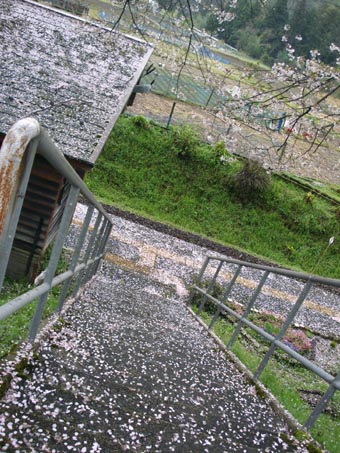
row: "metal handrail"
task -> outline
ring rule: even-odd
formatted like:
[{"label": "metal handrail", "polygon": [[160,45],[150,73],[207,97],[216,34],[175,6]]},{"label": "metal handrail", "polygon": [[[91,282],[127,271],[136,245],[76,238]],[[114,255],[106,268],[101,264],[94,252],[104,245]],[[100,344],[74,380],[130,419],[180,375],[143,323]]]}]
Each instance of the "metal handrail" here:
[{"label": "metal handrail", "polygon": [[[320,284],[329,286],[340,287],[340,280],[338,279],[327,278],[322,276],[312,275],[307,273],[294,271],[289,269],[264,265],[234,259],[230,258],[218,258],[219,261],[225,262],[231,264],[241,265],[247,267],[260,270],[268,271],[273,274],[277,274],[289,277],[296,279],[306,280],[310,279],[312,282]],[[217,260],[216,256],[212,255],[207,255],[207,258]]]},{"label": "metal handrail", "polygon": [[[50,138],[47,133],[34,118],[27,118],[18,121],[8,132],[0,150],[0,291],[3,284],[23,203],[35,156],[40,153],[67,181],[71,187],[52,250],[49,262],[46,269],[43,283],[35,288],[12,300],[0,307],[0,321],[4,319],[38,298],[38,304],[32,319],[29,335],[29,340],[34,342],[50,290],[57,285],[64,283],[60,296],[57,311],[61,311],[73,278],[77,274],[77,279],[73,294],[74,296],[80,287],[94,275],[97,270],[112,228],[112,221],[107,213]],[[84,222],[79,234],[68,271],[56,276],[56,272],[80,192],[85,197],[89,204]],[[97,219],[93,230],[89,227],[94,213],[97,213]],[[85,247],[85,254],[81,258],[81,252]],[[87,246],[86,241],[89,235]]]},{"label": "metal handrail", "polygon": [[45,131],[42,127],[37,152],[43,156],[49,163],[73,185],[78,187],[81,193],[103,216],[109,220],[111,219],[108,214],[100,203],[95,197],[64,156],[62,152],[58,149]]},{"label": "metal handrail", "polygon": [[[230,258],[225,258],[208,255],[205,260],[199,274],[196,284],[192,286],[192,290],[189,299],[189,304],[193,304],[195,293],[199,293],[202,297],[197,314],[199,315],[204,308],[205,303],[209,300],[215,304],[217,309],[208,327],[211,330],[222,312],[226,312],[238,321],[237,325],[226,347],[230,350],[243,326],[247,326],[260,335],[270,343],[270,347],[254,375],[255,380],[259,378],[276,349],[279,348],[330,385],[303,426],[309,430],[314,424],[336,391],[340,391],[340,369],[335,377],[294,350],[282,341],[285,334],[302,306],[314,283],[336,287],[340,287],[340,280],[327,278],[270,266],[256,264]],[[275,274],[305,281],[305,284],[291,310],[284,321],[280,331],[275,337],[252,322],[248,318],[262,289],[270,274]],[[251,268],[263,271],[262,277],[241,315],[231,308],[225,303],[243,268]],[[223,269],[223,264],[232,264],[238,266],[233,276],[227,285],[220,300],[212,295],[218,278]],[[205,275],[208,275],[207,290],[200,287]],[[210,262],[218,263],[217,269],[214,267],[208,272]]]}]

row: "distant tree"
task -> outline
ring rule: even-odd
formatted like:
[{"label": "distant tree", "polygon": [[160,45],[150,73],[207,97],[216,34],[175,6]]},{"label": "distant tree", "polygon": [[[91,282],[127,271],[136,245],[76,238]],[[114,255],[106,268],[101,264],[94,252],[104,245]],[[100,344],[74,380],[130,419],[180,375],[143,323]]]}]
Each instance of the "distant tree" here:
[{"label": "distant tree", "polygon": [[332,43],[339,47],[340,45],[340,34],[339,30],[340,24],[340,8],[334,5],[325,3],[326,4],[321,4],[315,15],[313,26],[313,34],[315,41],[315,47],[319,50],[323,60],[325,63],[334,65],[336,62],[336,55],[330,50],[330,43]]},{"label": "distant tree", "polygon": [[220,27],[219,21],[218,20],[215,14],[211,13],[210,13],[207,18],[205,27],[208,32],[212,34],[218,33],[217,32]]},{"label": "distant tree", "polygon": [[287,0],[277,0],[266,8],[263,20],[259,25],[263,32],[261,35],[261,40],[268,53],[272,58],[273,62],[279,53],[283,51],[285,47],[282,37],[284,26],[288,23],[289,19]]},{"label": "distant tree", "polygon": [[[251,25],[256,19],[259,15],[261,11],[261,6],[259,1],[255,0],[238,0],[237,5],[229,11],[234,15],[233,20],[226,20],[220,23],[220,25],[218,28],[218,36],[223,39],[229,44],[233,46],[237,45],[239,38],[239,32],[245,29],[247,25]],[[218,18],[218,12],[215,11],[215,13]]]},{"label": "distant tree", "polygon": [[295,49],[297,55],[309,58],[311,49],[317,49],[318,47],[315,33],[318,21],[317,10],[309,6],[307,0],[296,0],[294,6],[289,24],[290,28],[287,33],[287,35],[290,39],[291,44]]}]

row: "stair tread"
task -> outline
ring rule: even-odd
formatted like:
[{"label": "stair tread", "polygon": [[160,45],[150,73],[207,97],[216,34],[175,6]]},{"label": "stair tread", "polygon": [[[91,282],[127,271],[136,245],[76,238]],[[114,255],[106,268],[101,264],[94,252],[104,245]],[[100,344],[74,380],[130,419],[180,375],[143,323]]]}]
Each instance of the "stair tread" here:
[{"label": "stair tread", "polygon": [[131,451],[188,452],[223,451],[232,452],[297,451],[297,444],[287,446],[280,437],[280,433],[287,433],[285,422],[257,395],[253,386],[217,348],[207,333],[195,323],[182,302],[173,297],[168,299],[169,288],[140,275],[112,267],[99,274],[67,312],[61,329],[52,330],[47,340],[43,341],[38,351],[39,361],[34,361],[32,375],[17,382],[0,405],[0,413],[7,414],[3,423],[4,431],[0,436],[0,446],[4,448],[15,425],[17,429],[14,437],[19,446],[28,441],[27,429],[30,433],[29,446],[39,451],[79,451],[83,448],[106,452],[124,451],[129,447]]}]

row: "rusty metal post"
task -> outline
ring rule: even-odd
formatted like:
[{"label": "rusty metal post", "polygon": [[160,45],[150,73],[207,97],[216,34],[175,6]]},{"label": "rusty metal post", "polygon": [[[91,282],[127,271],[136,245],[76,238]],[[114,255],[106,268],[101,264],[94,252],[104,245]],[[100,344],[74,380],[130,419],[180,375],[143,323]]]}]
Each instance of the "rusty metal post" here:
[{"label": "rusty metal post", "polygon": [[23,202],[35,155],[37,150],[40,133],[40,125],[34,118],[28,118],[19,121],[10,129],[5,138],[0,151],[0,258],[0,290],[1,290],[6,271],[19,218]]}]

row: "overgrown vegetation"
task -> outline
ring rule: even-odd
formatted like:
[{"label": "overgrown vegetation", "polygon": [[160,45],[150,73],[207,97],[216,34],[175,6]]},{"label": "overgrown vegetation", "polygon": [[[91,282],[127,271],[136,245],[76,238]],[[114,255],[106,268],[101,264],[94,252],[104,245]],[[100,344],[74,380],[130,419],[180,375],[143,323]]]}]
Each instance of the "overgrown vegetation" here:
[{"label": "overgrown vegetation", "polygon": [[[237,193],[234,182],[243,167],[243,162],[228,154],[220,144],[213,147],[200,143],[195,133],[187,127],[182,129],[172,128],[168,131],[149,123],[150,127],[140,126],[141,119],[122,117],[117,123],[104,151],[93,170],[87,177],[88,186],[104,203],[112,204],[208,237],[215,240],[261,256],[284,265],[332,277],[340,277],[339,249],[340,217],[336,213],[336,209],[328,201],[315,196],[306,198],[306,191],[273,175],[270,184],[262,181],[258,191],[253,193],[247,187],[248,197],[243,196],[241,182],[237,186]],[[335,236],[335,241],[319,265],[314,267],[331,236]]]}]

